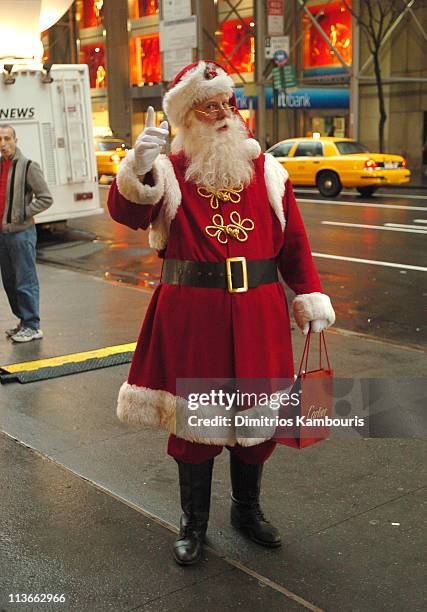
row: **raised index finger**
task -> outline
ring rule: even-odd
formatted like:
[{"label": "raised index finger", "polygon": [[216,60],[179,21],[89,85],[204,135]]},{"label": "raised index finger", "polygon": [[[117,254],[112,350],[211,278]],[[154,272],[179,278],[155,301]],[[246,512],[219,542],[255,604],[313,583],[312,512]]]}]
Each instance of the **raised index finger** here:
[{"label": "raised index finger", "polygon": [[147,110],[147,113],[145,127],[154,127],[155,123],[155,117],[154,108],[151,106],[149,106]]}]

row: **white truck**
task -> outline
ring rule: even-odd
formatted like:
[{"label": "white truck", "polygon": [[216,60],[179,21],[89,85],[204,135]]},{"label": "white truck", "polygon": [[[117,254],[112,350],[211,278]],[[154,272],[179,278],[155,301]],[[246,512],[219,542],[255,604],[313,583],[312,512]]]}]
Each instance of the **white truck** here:
[{"label": "white truck", "polygon": [[15,128],[19,146],[26,158],[39,162],[53,196],[53,205],[35,218],[37,223],[50,223],[104,212],[100,204],[93,136],[88,69],[87,65],[53,65],[49,71],[20,65],[15,66],[5,63],[0,65],[3,71],[0,75],[0,124],[9,124]]}]

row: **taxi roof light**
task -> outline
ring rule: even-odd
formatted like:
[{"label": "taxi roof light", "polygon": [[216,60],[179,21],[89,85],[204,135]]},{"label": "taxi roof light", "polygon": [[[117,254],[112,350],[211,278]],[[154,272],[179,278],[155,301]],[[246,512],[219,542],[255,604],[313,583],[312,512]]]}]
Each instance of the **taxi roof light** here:
[{"label": "taxi roof light", "polygon": [[320,132],[313,132],[312,137],[314,139],[320,139],[321,136]]}]

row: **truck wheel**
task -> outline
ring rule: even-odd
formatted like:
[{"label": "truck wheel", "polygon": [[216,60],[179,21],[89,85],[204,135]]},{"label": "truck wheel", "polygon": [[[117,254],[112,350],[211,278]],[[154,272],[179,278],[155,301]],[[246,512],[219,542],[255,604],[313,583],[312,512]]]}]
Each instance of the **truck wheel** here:
[{"label": "truck wheel", "polygon": [[325,197],[336,197],[340,193],[342,189],[342,185],[338,175],[332,171],[321,171],[317,177],[317,182],[316,180],[317,187],[321,195]]},{"label": "truck wheel", "polygon": [[367,186],[365,187],[358,187],[357,190],[361,196],[369,197],[373,195],[377,189],[377,187],[375,186]]}]

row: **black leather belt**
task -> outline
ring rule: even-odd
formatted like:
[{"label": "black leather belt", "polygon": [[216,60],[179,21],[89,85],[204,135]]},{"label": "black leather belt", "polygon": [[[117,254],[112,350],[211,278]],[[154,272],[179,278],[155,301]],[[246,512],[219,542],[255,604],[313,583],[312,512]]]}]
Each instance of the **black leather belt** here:
[{"label": "black leather belt", "polygon": [[162,272],[162,283],[207,288],[219,288],[226,289],[231,293],[240,293],[245,292],[262,284],[268,284],[278,282],[278,275],[276,263],[274,258],[268,259],[248,260],[244,257],[231,257],[220,263],[202,262],[183,260],[165,259]]}]

